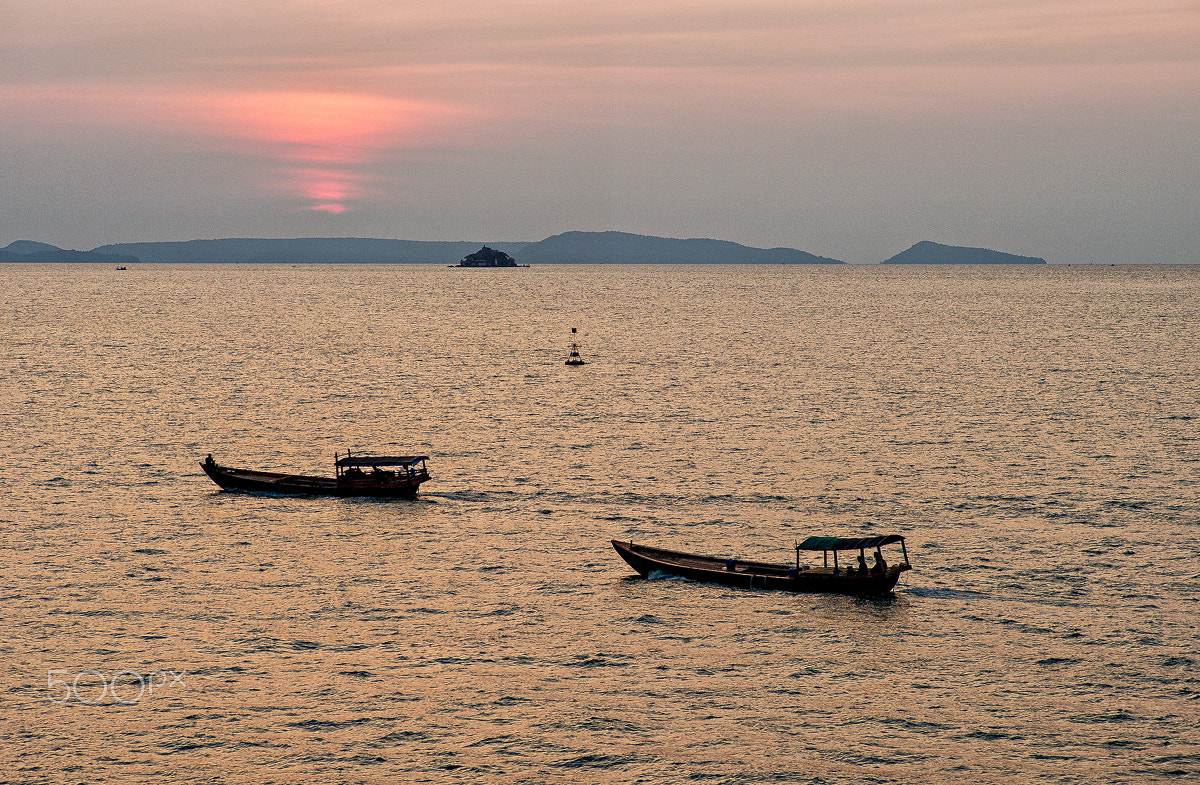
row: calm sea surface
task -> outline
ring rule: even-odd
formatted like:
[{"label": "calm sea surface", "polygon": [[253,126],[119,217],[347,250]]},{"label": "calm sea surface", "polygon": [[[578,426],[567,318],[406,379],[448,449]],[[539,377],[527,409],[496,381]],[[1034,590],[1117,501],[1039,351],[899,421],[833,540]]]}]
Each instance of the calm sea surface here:
[{"label": "calm sea surface", "polygon": [[[0,782],[391,783],[1151,783],[1200,779],[1200,267],[764,267],[546,266],[513,270],[459,270],[427,266],[2,266],[0,372]],[[698,552],[787,562],[798,537],[903,533],[914,566],[890,601],[749,591],[671,580],[635,580],[607,542],[614,537]],[[219,492],[197,466],[207,453],[232,466],[330,474],[335,450],[429,454],[432,479],[413,502],[266,497]],[[572,325],[588,366],[563,366]]]}]

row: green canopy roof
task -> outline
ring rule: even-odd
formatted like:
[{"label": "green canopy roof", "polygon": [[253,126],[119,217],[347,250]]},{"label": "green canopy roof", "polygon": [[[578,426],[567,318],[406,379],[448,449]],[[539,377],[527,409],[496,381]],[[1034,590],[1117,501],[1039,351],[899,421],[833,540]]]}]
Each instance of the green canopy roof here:
[{"label": "green canopy roof", "polygon": [[409,466],[428,459],[428,456],[357,456],[351,457],[347,456],[337,460],[336,465],[340,467],[370,467],[393,466]]},{"label": "green canopy roof", "polygon": [[903,542],[904,537],[897,535],[885,535],[876,537],[858,538],[842,538],[823,536],[814,536],[808,538],[797,546],[797,550],[820,551],[845,551],[876,548],[880,546],[897,542]]}]

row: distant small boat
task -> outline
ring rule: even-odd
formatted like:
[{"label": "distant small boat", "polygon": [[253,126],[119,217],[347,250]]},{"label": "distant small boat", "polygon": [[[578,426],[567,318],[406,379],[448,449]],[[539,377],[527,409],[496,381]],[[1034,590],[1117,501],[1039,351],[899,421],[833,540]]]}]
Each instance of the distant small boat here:
[{"label": "distant small boat", "polygon": [[576,327],[571,327],[572,340],[568,345],[569,355],[564,365],[573,366],[582,365],[586,364],[579,354],[579,347],[578,343],[574,338],[577,332]]},{"label": "distant small boat", "polygon": [[335,478],[319,477],[234,468],[218,465],[210,454],[200,465],[206,474],[224,490],[285,495],[319,495],[345,497],[415,497],[420,484],[430,479],[425,464],[429,456],[351,456],[348,451],[345,456],[335,455]]},{"label": "distant small boat", "polygon": [[[902,572],[910,570],[904,538],[898,534],[863,538],[810,537],[796,546],[796,565],[782,565],[723,557],[697,555],[615,540],[610,541],[618,554],[644,578],[656,573],[737,587],[815,593],[834,593],[867,596],[881,596],[892,592]],[[879,548],[897,542],[901,545],[904,561],[888,567]],[[825,552],[822,566],[800,565],[799,558],[800,550]],[[859,550],[859,566],[847,568],[838,563],[837,553]],[[876,567],[866,567],[865,551],[875,549]],[[830,552],[834,562],[830,566]]]}]

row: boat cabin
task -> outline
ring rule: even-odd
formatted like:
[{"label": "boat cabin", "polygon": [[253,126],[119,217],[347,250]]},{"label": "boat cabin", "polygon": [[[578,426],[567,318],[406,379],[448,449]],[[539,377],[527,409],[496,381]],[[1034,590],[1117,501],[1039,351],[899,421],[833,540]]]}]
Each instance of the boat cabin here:
[{"label": "boat cabin", "polygon": [[373,480],[377,482],[393,482],[397,480],[408,480],[429,479],[425,464],[429,456],[352,456],[348,450],[346,456],[341,456],[335,453],[335,466],[336,478],[339,483]]},{"label": "boat cabin", "polygon": [[[800,551],[821,551],[823,555],[823,568],[831,568],[834,575],[844,574],[851,575],[886,574],[888,566],[881,550],[883,546],[896,543],[900,544],[904,561],[899,565],[901,569],[912,569],[908,559],[904,536],[897,535],[884,535],[875,537],[859,538],[842,538],[823,536],[812,536],[796,544],[796,571],[807,569],[800,564]],[[839,552],[852,552],[859,551],[856,562],[847,557],[839,563]],[[866,555],[869,550],[874,550],[874,564],[867,566]]]}]

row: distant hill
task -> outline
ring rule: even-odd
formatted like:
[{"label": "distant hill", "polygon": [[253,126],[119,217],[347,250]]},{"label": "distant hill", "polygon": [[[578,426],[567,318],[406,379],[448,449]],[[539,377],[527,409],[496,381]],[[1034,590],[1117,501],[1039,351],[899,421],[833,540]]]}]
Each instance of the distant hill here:
[{"label": "distant hill", "polygon": [[605,232],[567,232],[525,246],[518,256],[519,262],[533,264],[581,264],[594,263],[649,264],[819,264],[844,264],[840,261],[788,248],[761,249],[744,246],[733,242],[707,239],[672,239],[609,231]]},{"label": "distant hill", "polygon": [[921,241],[907,250],[886,260],[881,264],[1047,264],[1046,260],[1039,257],[1022,256],[981,248],[961,247],[944,245],[928,241]]},{"label": "distant hill", "polygon": [[64,250],[53,245],[46,243],[28,240],[16,240],[1,250],[16,254],[27,254],[45,252],[56,252]]},{"label": "distant hill", "polygon": [[85,251],[65,250],[49,244],[19,239],[0,250],[0,263],[106,263],[120,266],[139,263],[139,259],[135,256],[120,254],[99,253],[94,251]]},{"label": "distant hill", "polygon": [[[379,264],[403,263],[422,264],[454,264],[467,254],[480,249],[481,242],[451,242],[353,238],[258,239],[238,238],[169,242],[126,243],[102,246],[95,251],[135,254],[145,262],[158,263],[281,263],[304,264],[344,263]],[[493,243],[489,246],[517,254],[527,243]]]}]

